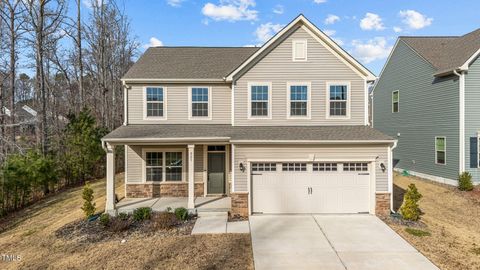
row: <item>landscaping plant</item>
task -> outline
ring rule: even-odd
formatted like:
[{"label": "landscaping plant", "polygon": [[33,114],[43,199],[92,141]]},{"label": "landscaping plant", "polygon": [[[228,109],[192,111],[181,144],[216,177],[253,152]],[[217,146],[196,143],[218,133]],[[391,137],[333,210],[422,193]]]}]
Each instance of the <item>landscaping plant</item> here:
[{"label": "landscaping plant", "polygon": [[417,221],[420,217],[421,212],[419,208],[418,202],[422,197],[422,196],[418,191],[417,187],[413,183],[408,186],[406,193],[404,195],[404,200],[402,205],[400,209],[400,212],[403,218],[407,220],[413,221]]},{"label": "landscaping plant", "polygon": [[136,221],[140,221],[147,220],[151,218],[152,209],[148,207],[142,207],[134,210],[133,215],[133,219]]},{"label": "landscaping plant", "polygon": [[188,219],[188,211],[187,209],[183,207],[178,207],[180,208],[176,208],[174,213],[177,219],[180,220],[184,221]]},{"label": "landscaping plant", "polygon": [[170,229],[174,227],[178,224],[178,220],[175,214],[170,212],[159,212],[161,213],[156,213],[153,217],[153,221],[152,223],[153,229],[158,230],[163,230]]},{"label": "landscaping plant", "polygon": [[103,213],[99,218],[100,223],[104,226],[105,226],[105,227],[109,225],[110,221],[110,215],[106,213]]},{"label": "landscaping plant", "polygon": [[83,205],[81,208],[84,212],[86,217],[88,218],[95,214],[96,209],[96,205],[93,201],[94,199],[93,190],[90,186],[89,182],[86,182],[86,183],[83,189],[82,196],[82,197],[84,201]]},{"label": "landscaping plant", "polygon": [[458,177],[458,189],[462,191],[470,191],[474,188],[472,180],[472,175],[468,172],[462,172]]}]

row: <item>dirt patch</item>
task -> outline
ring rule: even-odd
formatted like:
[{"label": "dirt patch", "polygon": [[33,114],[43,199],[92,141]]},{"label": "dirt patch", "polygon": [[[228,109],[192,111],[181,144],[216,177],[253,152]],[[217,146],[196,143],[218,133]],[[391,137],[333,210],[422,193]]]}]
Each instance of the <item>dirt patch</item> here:
[{"label": "dirt patch", "polygon": [[228,213],[228,222],[246,221],[248,221],[248,215],[247,217],[243,216],[237,214],[233,215],[229,212]]},{"label": "dirt patch", "polygon": [[[480,204],[476,193],[462,192],[451,186],[444,185],[414,177],[395,174],[394,179],[394,210],[400,207],[403,197],[399,195],[407,188],[410,183],[414,183],[423,196],[419,203],[421,209],[423,213],[421,220],[421,226],[415,226],[396,221],[394,218],[385,219],[385,222],[438,266],[442,269],[480,269],[480,255],[475,252],[480,245]],[[431,236],[416,236],[406,231],[407,227],[419,229],[429,232]]]},{"label": "dirt patch", "polygon": [[[21,260],[10,262],[0,261],[0,269],[253,269],[253,258],[250,235],[246,234],[198,235],[187,235],[190,229],[189,225],[181,227],[180,231],[145,233],[147,226],[137,228],[131,232],[122,232],[113,236],[101,236],[97,239],[91,238],[97,228],[89,228],[87,232],[81,230],[78,222],[84,217],[81,209],[81,187],[55,195],[17,213],[15,217],[0,224],[5,230],[0,233],[0,249],[3,254],[19,255]],[[105,199],[105,180],[100,180],[92,183],[98,211],[103,212]],[[116,192],[119,196],[124,195],[123,174],[117,175]]]}]

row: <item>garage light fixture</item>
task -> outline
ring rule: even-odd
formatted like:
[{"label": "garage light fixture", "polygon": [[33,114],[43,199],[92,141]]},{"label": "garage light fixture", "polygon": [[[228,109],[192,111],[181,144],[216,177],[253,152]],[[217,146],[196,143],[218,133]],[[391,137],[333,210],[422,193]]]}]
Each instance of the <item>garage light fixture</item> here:
[{"label": "garage light fixture", "polygon": [[381,163],[380,166],[382,170],[382,172],[385,172],[386,171],[386,167],[384,163]]},{"label": "garage light fixture", "polygon": [[245,172],[245,167],[243,163],[241,163],[240,162],[239,167],[241,171],[241,172]]}]

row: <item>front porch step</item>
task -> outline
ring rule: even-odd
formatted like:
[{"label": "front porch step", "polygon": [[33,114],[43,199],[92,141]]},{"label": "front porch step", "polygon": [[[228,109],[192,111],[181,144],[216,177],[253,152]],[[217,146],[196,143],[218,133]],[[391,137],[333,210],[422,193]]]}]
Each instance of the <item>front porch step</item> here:
[{"label": "front porch step", "polygon": [[196,208],[196,211],[199,212],[229,212],[230,210],[230,208]]},{"label": "front porch step", "polygon": [[[197,214],[199,218],[206,217],[223,217],[223,216],[228,218],[228,212],[226,211],[198,211],[201,209],[197,209]],[[207,209],[210,210],[212,209]]]}]

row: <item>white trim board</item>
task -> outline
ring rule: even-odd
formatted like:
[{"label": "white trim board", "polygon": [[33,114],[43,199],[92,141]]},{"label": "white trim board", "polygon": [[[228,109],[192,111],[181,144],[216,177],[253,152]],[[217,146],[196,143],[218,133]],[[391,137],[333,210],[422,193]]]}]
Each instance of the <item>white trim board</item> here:
[{"label": "white trim board", "polygon": [[[436,182],[444,184],[446,184],[454,186],[458,186],[458,181],[447,178],[436,176],[418,172],[413,171],[409,170],[405,170],[408,171],[410,173],[409,174],[417,177],[422,178]],[[394,168],[395,171],[401,173],[404,171],[404,169],[400,168]]]}]

